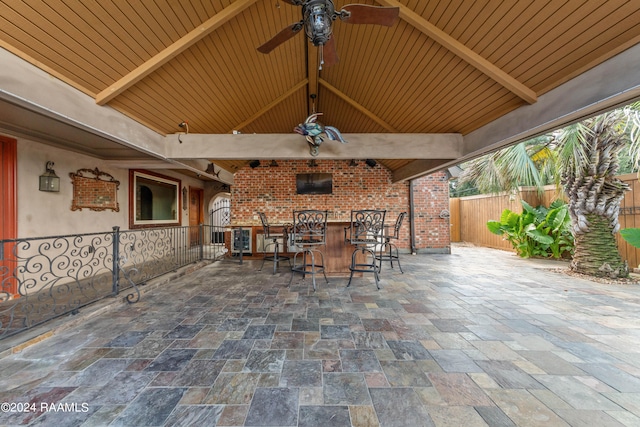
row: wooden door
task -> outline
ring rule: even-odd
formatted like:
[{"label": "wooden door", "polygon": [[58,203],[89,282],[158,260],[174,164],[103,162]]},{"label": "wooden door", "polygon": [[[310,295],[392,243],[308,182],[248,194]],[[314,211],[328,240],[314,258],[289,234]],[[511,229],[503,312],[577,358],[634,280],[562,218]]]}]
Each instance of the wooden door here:
[{"label": "wooden door", "polygon": [[[16,180],[17,176],[17,140],[0,136],[0,240],[17,238],[17,184]],[[13,248],[13,244],[4,244],[2,249],[3,255],[0,259],[0,271],[7,271],[11,272],[15,267],[11,261],[11,255]],[[17,293],[17,285],[15,281],[7,280],[0,275],[0,299],[6,297],[5,292],[15,296]]]},{"label": "wooden door", "polygon": [[190,238],[191,246],[200,245],[199,236],[199,230],[198,225],[204,223],[203,194],[203,190],[199,188],[189,187],[189,214]]}]

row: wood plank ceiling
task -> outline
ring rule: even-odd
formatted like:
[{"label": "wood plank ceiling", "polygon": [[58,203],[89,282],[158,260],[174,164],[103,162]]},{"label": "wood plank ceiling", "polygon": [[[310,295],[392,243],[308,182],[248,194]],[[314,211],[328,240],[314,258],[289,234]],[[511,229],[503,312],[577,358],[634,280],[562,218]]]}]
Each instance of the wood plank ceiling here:
[{"label": "wood plank ceiling", "polygon": [[[224,134],[235,130],[245,133],[288,133],[314,109],[323,113],[322,121],[348,133],[457,133],[466,134],[519,107],[640,41],[640,2],[620,0],[509,1],[487,0],[353,0],[363,4],[400,7],[400,19],[392,28],[335,22],[333,26],[340,63],[317,72],[318,49],[308,43],[303,31],[266,56],[255,49],[284,27],[300,20],[300,8],[279,0],[139,0],[135,2],[83,0],[0,0],[0,45],[90,96],[164,135],[179,132],[177,124],[187,119],[191,133]],[[409,152],[406,160],[377,159],[394,171],[412,160]],[[218,162],[232,172],[244,162]],[[345,4],[336,0],[337,10]],[[314,104],[310,94],[318,94]]]}]

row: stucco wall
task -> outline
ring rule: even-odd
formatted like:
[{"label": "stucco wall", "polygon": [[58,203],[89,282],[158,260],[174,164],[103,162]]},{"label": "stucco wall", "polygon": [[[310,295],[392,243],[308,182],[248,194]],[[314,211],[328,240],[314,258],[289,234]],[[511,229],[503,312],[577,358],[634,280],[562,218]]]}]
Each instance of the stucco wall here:
[{"label": "stucco wall", "polygon": [[[124,230],[129,229],[128,211],[129,169],[121,169],[107,164],[100,159],[64,150],[23,138],[16,138],[18,142],[17,147],[17,185],[18,237],[22,238],[110,231],[114,225]],[[75,172],[79,169],[96,169],[111,174],[120,183],[117,193],[119,212],[109,211],[92,211],[85,209],[78,211],[71,211],[73,188],[69,173]],[[48,160],[54,162],[53,168],[60,179],[60,192],[56,193],[38,191],[39,176],[45,172],[45,165]],[[203,182],[169,170],[157,170],[158,173],[180,179],[182,186],[203,188]],[[182,225],[189,225],[188,211],[182,210]]]}]

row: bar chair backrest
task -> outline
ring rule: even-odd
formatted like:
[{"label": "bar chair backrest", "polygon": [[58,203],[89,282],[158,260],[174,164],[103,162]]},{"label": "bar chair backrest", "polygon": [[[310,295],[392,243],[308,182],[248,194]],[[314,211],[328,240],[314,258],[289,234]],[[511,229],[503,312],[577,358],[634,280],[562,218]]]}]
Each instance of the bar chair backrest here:
[{"label": "bar chair backrest", "polygon": [[[263,233],[265,242],[270,239],[272,242],[268,244],[269,246],[275,244],[279,238],[283,238],[284,243],[288,240],[288,232],[290,228],[290,224],[286,224],[282,226],[274,226],[275,230],[276,228],[275,234],[272,234],[272,227],[269,223],[265,213],[259,211],[258,214],[260,218],[263,228]],[[278,232],[278,229],[281,229],[281,233]]]},{"label": "bar chair backrest", "polygon": [[270,226],[268,222],[268,220],[264,212],[257,212],[260,218],[263,228],[264,238],[266,239],[270,239],[271,237],[271,233]]},{"label": "bar chair backrest", "polygon": [[328,210],[302,210],[293,212],[292,243],[298,247],[326,245],[326,235]]},{"label": "bar chair backrest", "polygon": [[[287,242],[288,236],[288,231],[290,227],[290,224],[286,224],[282,226],[277,226],[279,225],[273,227],[276,229],[275,234],[272,234],[272,226],[269,223],[265,213],[259,211],[258,214],[260,218],[263,228],[264,240],[273,240],[269,245],[275,244],[279,238],[283,238],[283,241]],[[282,229],[279,234],[278,229]]]},{"label": "bar chair backrest", "polygon": [[357,246],[360,245],[374,245],[380,243],[380,237],[383,233],[386,210],[356,210],[351,212],[350,243]]},{"label": "bar chair backrest", "polygon": [[384,234],[384,237],[388,239],[398,239],[403,220],[407,214],[407,212],[401,212],[398,216],[394,225],[392,235],[389,231],[391,230],[386,230]]}]

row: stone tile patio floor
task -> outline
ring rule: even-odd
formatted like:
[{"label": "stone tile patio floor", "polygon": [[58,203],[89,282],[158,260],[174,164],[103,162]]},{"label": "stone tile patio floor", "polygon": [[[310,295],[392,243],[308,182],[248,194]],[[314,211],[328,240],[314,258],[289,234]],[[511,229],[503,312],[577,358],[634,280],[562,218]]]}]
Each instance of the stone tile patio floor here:
[{"label": "stone tile patio floor", "polygon": [[58,333],[17,353],[0,359],[0,402],[9,402],[10,409],[0,414],[0,425],[111,426],[404,426],[640,426],[640,286],[600,284],[557,273],[555,262],[523,260],[505,251],[454,245],[451,255],[406,255],[402,258],[404,274],[383,265],[379,292],[370,274],[357,279],[346,289],[347,278],[329,278],[330,285],[319,279],[317,293],[312,291],[310,278],[295,277],[290,289],[286,266],[273,276],[269,268],[257,273],[258,262],[212,264],[143,295],[141,302],[131,305],[117,304],[107,312]]}]

